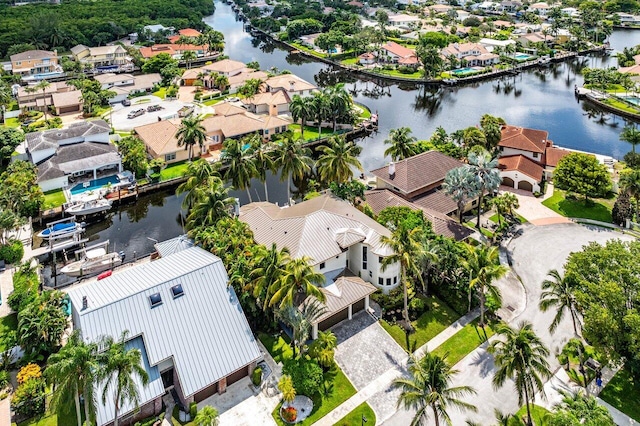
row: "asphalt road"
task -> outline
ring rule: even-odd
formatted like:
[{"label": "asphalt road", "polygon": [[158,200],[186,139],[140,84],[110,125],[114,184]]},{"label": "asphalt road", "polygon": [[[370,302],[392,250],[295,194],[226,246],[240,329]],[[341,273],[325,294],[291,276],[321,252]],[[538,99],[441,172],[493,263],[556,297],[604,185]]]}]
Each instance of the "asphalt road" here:
[{"label": "asphalt road", "polygon": [[[132,105],[128,107],[118,104],[114,105],[113,111],[110,113],[113,125],[116,130],[129,131],[136,127],[152,123],[158,121],[158,117],[165,117],[175,115],[179,109],[186,105],[193,105],[177,100],[167,101],[155,96],[146,96],[131,99]],[[143,115],[130,119],[126,117],[130,112],[139,109],[144,109],[145,113]],[[161,105],[163,109],[153,112],[146,112],[147,107],[151,105]]]}]

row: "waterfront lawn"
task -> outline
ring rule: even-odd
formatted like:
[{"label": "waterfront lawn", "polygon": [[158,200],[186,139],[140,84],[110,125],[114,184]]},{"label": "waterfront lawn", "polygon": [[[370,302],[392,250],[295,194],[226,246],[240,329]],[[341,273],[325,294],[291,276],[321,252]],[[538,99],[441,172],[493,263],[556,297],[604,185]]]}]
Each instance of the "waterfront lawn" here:
[{"label": "waterfront lawn", "polygon": [[612,223],[612,219],[611,212],[614,200],[604,199],[591,199],[587,205],[583,199],[570,199],[566,198],[566,194],[564,190],[554,189],[553,196],[542,202],[542,204],[560,214],[566,217],[582,218],[605,222]]},{"label": "waterfront lawn", "polygon": [[[547,424],[544,418],[549,412],[548,410],[542,407],[535,405],[531,405],[530,408],[532,419],[535,426],[544,426]],[[521,419],[525,418],[527,414],[526,406],[522,406],[515,415],[517,417],[509,419],[509,426],[521,426],[525,424]]]},{"label": "waterfront lawn", "polygon": [[[428,308],[419,318],[411,323],[416,331],[409,336],[410,346],[417,349],[423,345],[445,329],[459,318],[458,314],[441,300],[434,296],[429,296],[424,299]],[[402,327],[398,325],[389,323],[385,320],[381,320],[380,323],[389,334],[403,349],[407,349],[405,333]]]},{"label": "waterfront lawn", "polygon": [[423,79],[422,71],[417,71],[409,74],[403,73],[397,70],[372,69],[372,72],[379,74],[392,76],[393,77],[398,77],[410,79]]},{"label": "waterfront lawn", "polygon": [[[17,317],[17,313],[13,313],[9,315],[1,318],[0,319],[0,336],[6,336],[9,332],[13,330],[17,330],[18,322]],[[0,339],[0,352],[2,352],[6,349],[3,341]],[[5,295],[5,300],[3,300],[3,303],[7,303],[6,298],[7,295]]]},{"label": "waterfront lawn", "polygon": [[633,378],[628,370],[624,368],[618,371],[599,395],[600,398],[637,421],[640,422],[640,404],[637,403],[640,401],[640,381]]},{"label": "waterfront lawn", "polygon": [[188,161],[180,162],[168,165],[168,166],[160,171],[160,181],[165,181],[177,178],[183,177],[187,170],[188,165]]},{"label": "waterfront lawn", "polygon": [[42,206],[42,210],[46,210],[61,206],[66,202],[66,198],[62,189],[55,190],[44,192],[44,202]]},{"label": "waterfront lawn", "polygon": [[633,114],[640,114],[640,108],[635,107],[630,105],[629,104],[617,99],[610,97],[601,101],[614,108]]},{"label": "waterfront lawn", "polygon": [[344,65],[356,65],[358,62],[358,58],[349,58],[341,61],[341,64]]},{"label": "waterfront lawn", "polygon": [[[318,126],[305,126],[304,131],[304,140],[309,141],[317,140],[317,139],[331,136],[335,134],[339,134],[339,132],[334,133],[332,128],[327,128],[323,127],[321,130],[321,133],[318,133]],[[294,135],[301,134],[301,129],[299,124],[291,124],[288,129],[293,131]]]},{"label": "waterfront lawn", "polygon": [[456,364],[480,345],[487,341],[494,333],[494,331],[491,324],[486,324],[484,330],[478,324],[479,320],[475,320],[464,327],[438,347],[432,353],[441,356],[448,354],[447,361],[451,366]]},{"label": "waterfront lawn", "polygon": [[368,403],[364,402],[336,423],[337,426],[349,426],[356,425],[362,423],[362,418],[364,417],[367,423],[372,425],[376,425],[376,417],[375,413]]}]

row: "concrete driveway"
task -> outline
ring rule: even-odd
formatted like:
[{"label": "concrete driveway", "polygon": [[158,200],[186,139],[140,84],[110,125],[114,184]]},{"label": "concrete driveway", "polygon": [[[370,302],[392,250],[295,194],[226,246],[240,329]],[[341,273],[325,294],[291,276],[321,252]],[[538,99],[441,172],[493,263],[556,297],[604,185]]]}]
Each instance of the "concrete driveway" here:
[{"label": "concrete driveway", "polygon": [[[113,126],[116,130],[125,131],[131,131],[133,128],[158,121],[158,117],[164,117],[176,115],[179,109],[183,107],[191,104],[177,100],[168,101],[155,96],[145,96],[131,99],[132,106],[126,107],[121,104],[115,104],[113,110],[110,115],[112,120]],[[145,113],[138,117],[128,120],[127,116],[130,112],[138,109],[145,109]],[[154,112],[146,112],[147,107],[152,105],[160,105],[164,109]]]},{"label": "concrete driveway", "polygon": [[570,221],[566,218],[552,210],[542,204],[543,198],[536,198],[529,192],[504,186],[500,186],[500,192],[510,192],[516,195],[518,199],[520,207],[515,211],[525,218],[531,223],[537,226],[561,223],[569,223]]}]

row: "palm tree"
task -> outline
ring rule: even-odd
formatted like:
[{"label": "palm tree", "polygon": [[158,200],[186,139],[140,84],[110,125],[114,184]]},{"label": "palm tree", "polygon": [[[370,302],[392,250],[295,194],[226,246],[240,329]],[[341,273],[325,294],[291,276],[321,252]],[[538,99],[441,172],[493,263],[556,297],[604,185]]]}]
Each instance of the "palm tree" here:
[{"label": "palm tree", "polygon": [[326,307],[315,298],[303,304],[299,310],[296,306],[289,305],[277,311],[277,315],[279,319],[290,327],[293,335],[291,343],[293,351],[293,357],[296,358],[296,348],[298,348],[298,353],[302,355],[303,349],[310,336],[312,324],[326,312]]},{"label": "palm tree", "polygon": [[193,228],[196,226],[206,227],[215,225],[221,219],[229,216],[229,212],[235,204],[235,199],[228,196],[228,190],[220,179],[212,176],[207,179],[206,183],[194,189],[194,201],[190,212],[187,218],[187,228]]},{"label": "palm tree", "polygon": [[477,228],[480,229],[480,217],[485,193],[492,193],[499,188],[501,181],[500,173],[498,167],[498,160],[492,158],[490,153],[485,150],[478,151],[472,151],[468,156],[469,166],[474,176],[475,186],[479,193],[479,197],[477,219]]},{"label": "palm tree", "polygon": [[633,169],[633,170],[623,172],[620,177],[619,184],[620,188],[630,196],[633,197],[635,204],[635,213],[637,217],[638,211],[638,203],[640,196],[640,170]]},{"label": "palm tree", "polygon": [[301,135],[304,139],[304,131],[305,125],[308,120],[313,117],[314,111],[313,98],[309,97],[302,97],[298,95],[294,95],[289,106],[290,112],[294,121],[294,122],[300,120]]},{"label": "palm tree", "polygon": [[106,348],[104,355],[104,363],[99,375],[100,380],[105,385],[102,394],[102,403],[106,403],[109,391],[115,389],[113,397],[115,410],[114,417],[114,426],[118,426],[118,419],[120,407],[128,402],[133,403],[137,408],[139,401],[139,393],[135,378],[136,378],[145,386],[149,383],[149,378],[147,373],[141,364],[142,359],[140,350],[135,348],[127,349],[125,343],[129,331],[124,331],[117,342],[110,336],[105,338],[100,345]]},{"label": "palm tree", "polygon": [[478,295],[480,303],[480,326],[485,327],[484,315],[486,298],[488,293],[496,302],[501,302],[501,294],[500,290],[494,283],[494,281],[504,276],[509,269],[499,263],[499,249],[495,246],[489,247],[482,245],[475,247],[468,244],[463,244],[466,251],[466,256],[462,261],[463,266],[469,273],[469,291],[475,290]]},{"label": "palm tree", "polygon": [[361,148],[352,142],[348,142],[344,136],[337,136],[329,138],[328,145],[318,147],[318,151],[322,152],[317,161],[317,169],[321,179],[326,183],[334,182],[339,183],[347,182],[353,178],[353,168],[363,172],[363,166],[357,158],[361,151]]},{"label": "palm tree", "polygon": [[417,240],[422,231],[421,228],[408,229],[404,226],[400,226],[394,230],[390,237],[383,236],[380,241],[392,249],[393,254],[383,258],[382,267],[383,271],[392,264],[399,262],[401,270],[401,276],[400,278],[403,289],[404,304],[403,307],[403,317],[407,326],[410,324],[408,313],[408,284],[407,286],[408,275],[411,274],[422,281],[419,265],[422,257],[423,248]]},{"label": "palm tree", "polygon": [[399,378],[394,381],[394,386],[402,390],[397,403],[398,407],[402,406],[406,409],[415,409],[416,413],[411,423],[412,426],[426,424],[429,419],[428,409],[432,409],[435,425],[439,426],[442,419],[447,425],[453,425],[447,411],[451,406],[461,410],[477,411],[476,407],[460,399],[477,393],[472,387],[467,386],[451,387],[453,376],[459,372],[446,363],[446,354],[442,357],[427,352],[423,358],[418,361],[414,355],[410,356],[408,369],[410,374],[410,378]]},{"label": "palm tree", "polygon": [[391,156],[393,161],[397,161],[405,159],[415,155],[418,153],[417,140],[414,136],[411,136],[411,129],[407,127],[402,127],[397,129],[393,129],[390,131],[389,138],[384,141],[384,145],[391,145],[384,152],[384,156]]},{"label": "palm tree", "polygon": [[195,52],[191,50],[188,50],[182,53],[182,60],[186,62],[187,69],[190,69],[192,61],[193,62],[196,58],[197,60],[197,56]]},{"label": "palm tree", "polygon": [[333,130],[335,133],[337,126],[338,118],[343,117],[352,109],[353,102],[351,97],[345,88],[344,83],[339,83],[335,85],[327,87],[323,92],[328,100],[328,105],[329,113],[333,118]]},{"label": "palm tree", "polygon": [[474,184],[474,178],[475,176],[470,168],[466,165],[450,170],[446,175],[443,184],[443,188],[446,194],[450,196],[457,204],[458,215],[460,224],[463,222],[463,215],[465,207],[468,201],[476,196],[478,192]]},{"label": "palm tree", "polygon": [[272,284],[279,281],[283,275],[287,264],[291,261],[289,249],[285,247],[280,251],[274,242],[271,247],[261,252],[258,256],[255,263],[258,267],[251,272],[251,277],[254,282],[253,294],[258,304],[265,310],[269,307],[270,298],[274,295],[268,292]]},{"label": "palm tree", "polygon": [[206,139],[206,133],[205,129],[202,125],[202,118],[195,115],[183,119],[179,128],[176,134],[177,140],[177,145],[180,147],[185,146],[189,153],[189,163],[192,159],[193,153],[193,146],[197,144],[202,148]]},{"label": "palm tree", "polygon": [[47,362],[47,367],[44,375],[53,386],[53,396],[51,403],[58,413],[66,413],[71,408],[72,400],[75,404],[77,422],[78,426],[82,426],[82,416],[80,404],[80,395],[84,401],[85,417],[90,425],[95,422],[96,409],[95,405],[94,386],[97,380],[96,374],[99,369],[96,343],[86,343],[82,340],[79,330],[74,330],[64,347],[57,353],[50,356]]},{"label": "palm tree", "polygon": [[196,193],[195,189],[202,185],[209,180],[210,177],[215,177],[220,178],[217,166],[220,163],[212,163],[202,158],[188,164],[185,176],[187,180],[180,184],[176,189],[176,194],[187,193],[182,204],[185,209],[190,209],[194,203]]},{"label": "palm tree", "polygon": [[318,134],[321,135],[322,129],[322,123],[326,118],[330,116],[330,107],[328,98],[325,93],[317,91],[312,93],[313,117],[318,123]]},{"label": "palm tree", "polygon": [[284,138],[275,150],[275,164],[281,171],[281,180],[287,179],[287,202],[291,202],[290,184],[293,178],[298,179],[302,179],[306,173],[310,171],[313,163],[313,161],[310,156],[310,150],[303,146],[302,140],[294,138],[292,132],[287,132]]},{"label": "palm tree", "polygon": [[300,303],[299,296],[313,296],[321,302],[325,302],[325,294],[318,288],[324,283],[325,279],[324,275],[315,271],[309,263],[311,259],[305,256],[299,258],[293,259],[286,264],[284,271],[279,280],[271,284],[268,291],[272,296],[269,302],[269,307],[279,303],[280,309]]},{"label": "palm tree", "polygon": [[263,183],[265,194],[265,201],[269,202],[266,171],[270,171],[275,172],[275,162],[273,158],[273,152],[267,144],[263,143],[259,135],[258,134],[254,134],[243,139],[243,143],[249,143],[252,155],[252,159],[256,172],[255,176]]},{"label": "palm tree", "polygon": [[244,148],[243,142],[239,140],[229,138],[224,141],[221,159],[222,163],[226,166],[226,170],[224,174],[224,178],[231,181],[234,188],[238,190],[246,189],[249,201],[252,202],[250,190],[250,180],[258,174],[256,168],[255,164]]},{"label": "palm tree", "polygon": [[47,112],[48,106],[45,100],[45,94],[46,90],[50,85],[49,81],[43,80],[36,85],[37,90],[42,90],[43,97],[44,115],[44,119],[47,120]]},{"label": "palm tree", "polygon": [[214,407],[210,406],[205,406],[198,411],[194,419],[194,423],[198,426],[219,426],[219,416],[218,412]]},{"label": "palm tree", "polygon": [[562,277],[556,269],[552,269],[547,275],[553,279],[545,279],[542,283],[542,287],[543,291],[540,296],[539,309],[544,312],[553,307],[557,310],[549,329],[553,333],[564,317],[565,310],[569,312],[573,324],[574,334],[578,336],[578,326],[580,325],[579,314],[574,293],[574,282],[567,277]]},{"label": "palm tree", "polygon": [[546,357],[550,356],[549,351],[542,343],[540,339],[533,330],[532,324],[528,322],[521,322],[518,329],[513,329],[503,322],[496,327],[496,334],[503,338],[495,341],[489,346],[489,352],[493,354],[497,370],[493,379],[493,384],[496,389],[504,385],[507,379],[512,379],[516,387],[520,404],[525,403],[527,411],[527,425],[532,426],[532,422],[530,410],[530,401],[534,400],[536,391],[543,392],[543,381],[552,376]]},{"label": "palm tree", "polygon": [[6,123],[5,122],[6,106],[11,103],[12,99],[12,92],[9,86],[4,83],[0,83],[0,106],[2,110],[1,112],[2,116],[2,124]]},{"label": "palm tree", "polygon": [[632,145],[632,152],[635,153],[636,151],[636,145],[640,143],[640,131],[635,126],[631,125],[627,125],[620,134],[619,139]]}]

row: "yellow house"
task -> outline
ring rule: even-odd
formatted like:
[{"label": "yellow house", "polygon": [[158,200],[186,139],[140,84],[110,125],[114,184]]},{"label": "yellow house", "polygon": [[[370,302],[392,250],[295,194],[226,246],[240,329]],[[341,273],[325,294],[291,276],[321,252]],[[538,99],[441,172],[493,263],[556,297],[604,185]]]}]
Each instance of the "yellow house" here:
[{"label": "yellow house", "polygon": [[120,45],[94,47],[89,47],[82,45],[77,45],[70,50],[76,60],[82,63],[91,65],[94,67],[120,65],[124,65],[129,62],[126,50]]},{"label": "yellow house", "polygon": [[58,60],[57,51],[34,50],[30,50],[10,56],[11,64],[13,74],[24,76],[51,72],[56,71],[58,64]]}]

